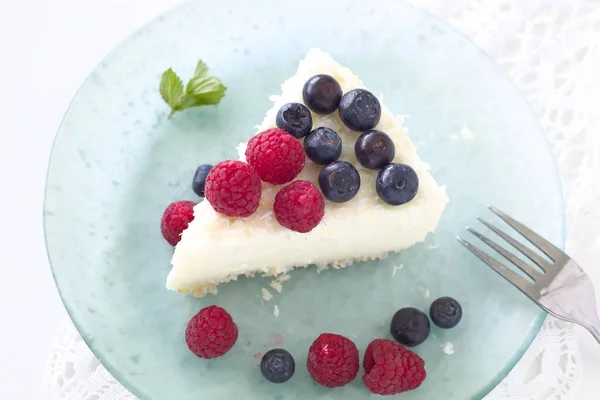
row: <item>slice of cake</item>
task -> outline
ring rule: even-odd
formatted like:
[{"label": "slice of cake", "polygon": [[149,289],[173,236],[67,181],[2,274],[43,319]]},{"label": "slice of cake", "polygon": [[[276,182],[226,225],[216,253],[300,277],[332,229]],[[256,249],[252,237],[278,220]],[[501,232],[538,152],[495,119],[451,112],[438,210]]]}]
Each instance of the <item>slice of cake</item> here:
[{"label": "slice of cake", "polygon": [[[296,74],[282,84],[282,94],[273,97],[274,105],[258,128],[259,133],[269,130],[275,138],[278,125],[294,136],[286,136],[285,149],[298,147],[295,141],[303,145],[308,156],[297,171],[280,183],[281,173],[274,178],[264,167],[255,164],[273,155],[255,152],[273,138],[267,138],[260,143],[241,144],[238,149],[240,160],[254,166],[262,181],[253,176],[246,187],[261,187],[260,200],[240,200],[246,211],[243,217],[228,217],[228,211],[216,204],[221,195],[232,195],[213,184],[213,197],[208,196],[210,175],[207,181],[207,199],[194,207],[194,217],[175,249],[166,285],[168,289],[200,297],[215,290],[217,285],[235,279],[240,275],[252,276],[257,273],[273,276],[285,273],[296,267],[332,265],[335,269],[347,266],[354,261],[382,258],[389,252],[402,250],[424,240],[427,234],[435,229],[448,200],[444,188],[439,186],[429,172],[429,165],[420,160],[408,136],[401,117],[396,117],[365,89],[360,79],[325,53],[313,48],[300,63]],[[281,207],[274,212],[275,197],[292,180],[301,180],[294,187],[318,198],[295,197],[299,208],[314,207],[314,225],[295,225],[281,217]],[[310,90],[317,90],[326,88],[325,99],[311,98]],[[345,96],[335,98],[335,111],[331,110],[331,101],[339,87]],[[305,122],[312,119],[309,129],[293,123]],[[254,168],[243,164],[241,176]],[[281,162],[299,163],[292,155]],[[289,192],[277,197],[294,198]],[[335,159],[339,160],[336,164],[321,165]],[[332,82],[318,81],[324,76]]]}]

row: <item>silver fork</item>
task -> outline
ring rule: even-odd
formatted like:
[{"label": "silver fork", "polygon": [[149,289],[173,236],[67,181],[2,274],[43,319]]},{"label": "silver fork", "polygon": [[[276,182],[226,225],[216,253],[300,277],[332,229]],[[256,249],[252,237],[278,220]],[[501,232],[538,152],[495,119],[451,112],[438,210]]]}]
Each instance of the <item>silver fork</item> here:
[{"label": "silver fork", "polygon": [[558,248],[527,227],[491,205],[489,209],[545,254],[551,261],[547,260],[490,223],[480,218],[478,220],[524,255],[541,270],[535,268],[496,243],[470,227],[465,228],[471,233],[489,246],[517,267],[533,281],[531,282],[464,239],[457,237],[458,241],[547,312],[559,319],[578,324],[586,328],[600,344],[600,320],[597,313],[595,293],[591,280],[579,265]]}]

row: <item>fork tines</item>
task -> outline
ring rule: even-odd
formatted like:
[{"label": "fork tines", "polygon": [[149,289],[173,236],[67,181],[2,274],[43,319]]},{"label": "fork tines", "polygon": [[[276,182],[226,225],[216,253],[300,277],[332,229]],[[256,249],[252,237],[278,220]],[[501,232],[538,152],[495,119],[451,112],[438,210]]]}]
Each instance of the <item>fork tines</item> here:
[{"label": "fork tines", "polygon": [[556,263],[563,258],[564,253],[555,246],[527,227],[506,214],[495,207],[489,206],[489,209],[524,237],[546,255],[551,261],[547,260],[543,257],[490,223],[481,218],[477,218],[479,221],[529,259],[538,269],[524,261],[514,254],[487,237],[470,227],[466,228],[469,232],[482,241],[522,271],[532,282],[526,279],[469,242],[460,237],[456,238],[470,251],[489,266],[520,289],[527,293],[535,282],[541,281],[547,274],[551,274]]}]

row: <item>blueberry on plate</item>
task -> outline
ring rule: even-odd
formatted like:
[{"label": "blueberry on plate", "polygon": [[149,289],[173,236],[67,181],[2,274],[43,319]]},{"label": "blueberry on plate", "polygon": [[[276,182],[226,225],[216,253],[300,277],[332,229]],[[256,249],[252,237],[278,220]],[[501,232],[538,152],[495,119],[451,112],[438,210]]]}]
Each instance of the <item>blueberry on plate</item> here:
[{"label": "blueberry on plate", "polygon": [[321,165],[325,165],[336,160],[340,157],[342,150],[342,140],[338,134],[330,128],[324,127],[319,127],[308,134],[308,135],[304,140],[304,149],[307,157],[315,163]]},{"label": "blueberry on plate", "polygon": [[340,203],[347,202],[356,196],[360,187],[360,175],[356,168],[351,164],[345,161],[335,161],[325,166],[321,171],[318,178],[319,185],[324,196],[329,200],[333,202]]},{"label": "blueberry on plate", "polygon": [[360,135],[355,144],[355,154],[360,164],[366,168],[371,169],[379,169],[391,163],[395,155],[395,146],[393,140],[384,132],[377,130],[368,130]]},{"label": "blueberry on plate", "polygon": [[297,138],[301,138],[307,135],[311,131],[313,122],[311,114],[307,107],[299,103],[287,103],[281,107],[276,116],[276,126]]},{"label": "blueberry on plate", "polygon": [[338,108],[342,94],[342,90],[340,85],[334,78],[329,75],[323,74],[312,76],[305,84],[302,93],[304,102],[309,109],[318,114],[329,114],[333,112]]},{"label": "blueberry on plate", "polygon": [[372,129],[379,123],[381,116],[381,107],[377,98],[370,92],[364,89],[354,89],[344,94],[339,104],[339,115],[344,124],[350,129],[356,131],[364,131]]},{"label": "blueberry on plate", "polygon": [[445,329],[449,329],[455,327],[462,320],[462,307],[454,298],[448,297],[440,297],[431,304],[430,313],[431,320],[439,327]]},{"label": "blueberry on plate", "polygon": [[264,354],[261,360],[260,369],[263,376],[269,381],[275,383],[282,383],[287,381],[294,375],[295,369],[295,362],[293,356],[285,350],[281,349],[273,349]]},{"label": "blueberry on plate", "polygon": [[380,198],[389,205],[401,205],[410,202],[417,194],[419,184],[419,180],[417,174],[410,166],[403,164],[389,164],[380,170],[376,179],[376,190]]},{"label": "blueberry on plate", "polygon": [[193,178],[192,187],[193,191],[199,196],[203,197],[206,195],[204,194],[206,179],[208,174],[214,166],[207,164],[206,165],[202,165],[198,167]]},{"label": "blueberry on plate", "polygon": [[417,309],[410,307],[409,307],[398,310],[394,315],[391,322],[390,331],[393,338],[402,345],[409,347],[414,347],[424,342],[428,337],[430,333],[430,323],[426,314]]}]

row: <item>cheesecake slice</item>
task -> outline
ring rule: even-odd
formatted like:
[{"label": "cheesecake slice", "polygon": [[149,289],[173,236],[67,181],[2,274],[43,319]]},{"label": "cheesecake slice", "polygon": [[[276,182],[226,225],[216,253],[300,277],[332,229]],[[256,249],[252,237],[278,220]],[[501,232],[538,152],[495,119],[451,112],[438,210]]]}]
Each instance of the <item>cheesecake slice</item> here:
[{"label": "cheesecake slice", "polygon": [[[358,193],[351,201],[336,204],[325,199],[325,213],[322,222],[308,233],[298,233],[281,226],[273,214],[273,204],[276,193],[284,186],[264,183],[259,209],[248,218],[233,218],[217,213],[207,200],[194,207],[194,219],[183,233],[172,258],[172,268],[165,283],[168,289],[199,297],[216,292],[217,285],[236,279],[240,275],[252,276],[259,274],[274,276],[285,273],[296,267],[319,266],[346,267],[355,261],[382,258],[390,252],[402,250],[424,240],[427,234],[434,231],[448,200],[444,187],[439,186],[429,172],[429,166],[419,158],[407,134],[402,117],[394,115],[381,103],[381,118],[375,129],[383,131],[393,139],[395,146],[394,163],[406,164],[413,168],[419,179],[418,192],[412,201],[398,206],[387,205],[377,194],[375,181],[378,171],[362,167],[354,154],[354,145],[360,133],[352,131],[345,126],[337,112],[326,115],[312,113],[313,128],[324,126],[333,129],[344,140],[340,160],[351,162],[360,173],[361,185]],[[274,104],[258,128],[258,132],[275,127],[276,114],[283,104],[294,102],[303,103],[302,91],[306,80],[318,74],[328,74],[338,81],[344,93],[357,88],[365,88],[361,80],[348,69],[340,65],[327,54],[317,49],[311,49],[299,65],[296,74],[283,83],[281,94],[272,98]],[[323,168],[307,159],[305,167],[296,179],[308,180],[318,187],[318,173]],[[246,143],[241,143],[238,148],[240,160],[245,161]]]}]

